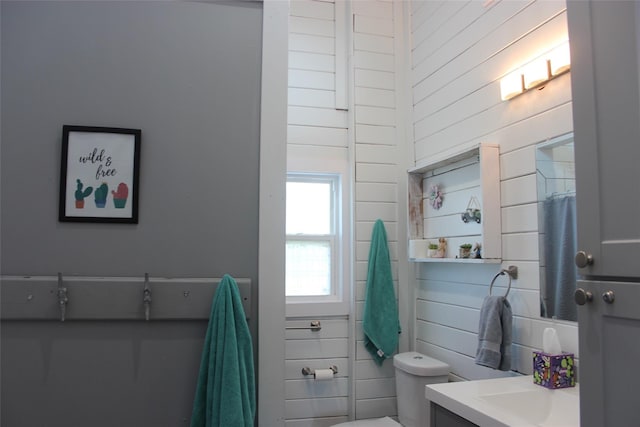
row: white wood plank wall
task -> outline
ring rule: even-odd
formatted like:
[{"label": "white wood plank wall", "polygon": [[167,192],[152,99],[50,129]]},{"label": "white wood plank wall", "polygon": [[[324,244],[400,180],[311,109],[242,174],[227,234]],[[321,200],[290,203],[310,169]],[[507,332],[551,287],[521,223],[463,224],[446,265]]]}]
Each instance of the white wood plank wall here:
[{"label": "white wood plank wall", "polygon": [[387,359],[380,368],[375,364],[363,344],[362,319],[370,242],[374,222],[380,218],[385,224],[391,256],[395,288],[398,296],[398,245],[400,233],[404,234],[406,220],[398,215],[398,204],[400,200],[404,201],[404,195],[399,195],[399,181],[405,179],[406,167],[401,161],[402,143],[397,137],[395,35],[399,28],[394,18],[394,5],[392,1],[359,0],[352,2],[353,22],[353,66],[355,125],[355,243],[356,318],[355,391],[355,419],[362,419],[397,415],[393,361]]},{"label": "white wood plank wall", "polygon": [[[336,59],[337,44],[345,40],[336,40],[336,14],[343,10],[332,1],[296,0],[290,2],[290,25],[288,111],[288,134],[287,139],[289,156],[308,156],[316,163],[326,161],[348,161],[348,112],[336,109],[336,66],[342,62]],[[285,426],[290,427],[326,427],[348,420],[350,403],[349,320],[347,316],[337,317],[320,316],[312,318],[287,318],[286,327],[299,327],[308,326],[311,320],[321,320],[322,330],[315,332],[308,330],[287,330],[285,346]],[[332,380],[316,381],[302,374],[302,368],[325,369],[334,364],[339,372]]]},{"label": "white wood plank wall", "polygon": [[336,110],[336,30],[335,19],[336,9],[334,1],[296,0],[290,2],[290,21],[288,119],[288,145],[306,145],[348,147],[348,115],[346,111]]},{"label": "white wood plank wall", "polygon": [[[285,363],[285,394],[286,426],[303,427],[301,426],[326,427],[348,420],[349,390],[349,338],[347,318],[321,319],[322,329],[318,331],[299,329],[290,329],[286,330]],[[302,375],[302,368],[307,367],[313,370],[318,369],[327,369],[331,366],[337,366],[338,372],[333,379],[317,381],[311,376]],[[309,319],[303,320],[287,320],[286,324],[288,328],[309,326]]]},{"label": "white wood plank wall", "polygon": [[[539,267],[534,144],[572,131],[570,73],[548,82],[543,89],[530,91],[509,101],[500,101],[499,79],[504,75],[567,37],[565,2],[555,0],[446,1],[413,1],[411,5],[413,121],[415,162],[450,148],[476,142],[488,142],[500,145],[503,264],[499,265],[422,264],[417,268],[416,349],[451,364],[453,375],[465,379],[493,378],[507,374],[474,364],[480,306],[494,275],[501,269],[513,264],[519,268],[519,278],[513,281],[509,297],[514,313],[513,370],[531,374],[531,350],[541,348],[544,327],[553,326],[558,330],[564,350],[577,353],[577,325],[570,322],[550,322],[539,317]],[[501,277],[494,286],[494,292],[504,292],[507,280]]]},{"label": "white wood plank wall", "polygon": [[[391,360],[379,368],[363,348],[361,323],[371,232],[376,219],[381,218],[386,225],[395,279],[398,277],[398,238],[403,221],[398,214],[399,191],[398,184],[404,177],[407,164],[401,164],[399,152],[401,148],[397,139],[396,83],[394,42],[395,26],[393,1],[377,0],[335,1],[294,0],[290,2],[288,145],[290,152],[300,153],[299,147],[344,147],[354,174],[352,196],[354,224],[353,261],[354,312],[347,318],[320,318],[324,328],[320,333],[288,331],[286,337],[286,425],[290,427],[312,426],[324,427],[353,418],[358,419],[396,415],[394,372]],[[313,368],[335,363],[340,371],[336,379],[323,382],[300,378],[300,369],[307,363]],[[346,70],[349,108],[345,110],[339,93],[341,89],[340,64],[349,64]],[[343,36],[346,48],[342,50],[339,28],[342,22],[352,31]],[[308,319],[287,319],[287,325],[308,324]],[[335,57],[345,51],[349,58]],[[333,329],[325,332],[325,324],[331,325]],[[339,16],[347,10],[350,16]]]}]

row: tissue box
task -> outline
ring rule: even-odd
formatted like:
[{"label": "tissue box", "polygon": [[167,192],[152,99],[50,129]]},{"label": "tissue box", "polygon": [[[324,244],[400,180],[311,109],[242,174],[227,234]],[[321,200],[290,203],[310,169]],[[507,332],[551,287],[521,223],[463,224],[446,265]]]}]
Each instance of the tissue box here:
[{"label": "tissue box", "polygon": [[566,388],[575,386],[575,378],[574,355],[571,353],[565,353],[553,355],[538,351],[533,351],[533,380],[535,384],[538,384],[550,389]]}]

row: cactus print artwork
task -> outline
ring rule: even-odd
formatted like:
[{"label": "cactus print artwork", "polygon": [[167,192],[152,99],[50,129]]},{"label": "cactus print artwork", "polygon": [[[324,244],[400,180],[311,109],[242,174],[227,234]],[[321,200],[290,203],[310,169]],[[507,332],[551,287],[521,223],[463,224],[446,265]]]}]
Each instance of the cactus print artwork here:
[{"label": "cactus print artwork", "polygon": [[132,129],[74,126],[64,125],[63,130],[63,151],[59,217],[60,221],[137,223],[139,165],[141,130]]}]

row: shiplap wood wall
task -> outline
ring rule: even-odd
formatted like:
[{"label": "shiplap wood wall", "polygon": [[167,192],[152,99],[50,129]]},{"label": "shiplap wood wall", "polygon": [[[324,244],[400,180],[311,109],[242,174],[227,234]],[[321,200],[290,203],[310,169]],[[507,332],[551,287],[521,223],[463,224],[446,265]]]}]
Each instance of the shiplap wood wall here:
[{"label": "shiplap wood wall", "polygon": [[[514,370],[531,373],[531,349],[540,348],[543,328],[552,325],[558,330],[565,349],[577,353],[577,327],[573,323],[542,320],[539,316],[539,270],[535,164],[535,143],[572,131],[570,73],[508,102],[500,101],[499,78],[567,36],[564,1],[418,1],[366,0],[350,2],[314,0],[290,1],[288,147],[330,147],[345,156],[353,171],[353,267],[354,307],[349,316],[319,318],[328,328],[321,333],[288,331],[286,335],[286,425],[325,427],[344,420],[396,415],[394,370],[391,362],[378,368],[363,348],[361,322],[370,238],[374,220],[381,218],[387,228],[397,294],[404,293],[399,276],[415,273],[415,299],[406,297],[411,315],[406,332],[416,336],[406,346],[450,363],[454,375],[464,380],[509,375],[474,365],[479,309],[493,276],[503,267],[518,265],[520,278],[513,281],[509,296],[514,312]],[[406,215],[400,207],[406,202],[406,170],[433,155],[481,141],[500,145],[502,247],[503,265],[418,264],[414,269],[398,254],[406,252]],[[341,46],[336,47],[336,25],[346,22],[352,31],[347,33],[347,93],[341,93]],[[317,383],[301,377],[301,367],[322,368],[332,363],[340,368],[336,380]],[[410,47],[411,62],[403,65],[398,43],[400,32]],[[398,102],[400,92],[409,90],[412,104],[405,118]],[[410,122],[411,131],[406,139],[400,137],[404,120]],[[307,324],[309,319],[289,318],[286,325]],[[506,280],[499,278],[494,290],[505,291]],[[349,12],[344,22],[335,14]],[[406,7],[405,20],[396,11]],[[347,96],[347,110],[339,101]]]},{"label": "shiplap wood wall", "polygon": [[[330,161],[348,161],[349,141],[349,111],[337,108],[336,76],[343,71],[337,69],[341,62],[336,59],[337,44],[344,41],[336,38],[336,14],[343,9],[333,1],[296,0],[289,3],[289,50],[288,123],[287,148],[289,158],[294,152],[297,157],[312,156],[319,151]],[[348,316],[334,317],[320,317],[311,318],[287,318],[286,323],[287,328],[309,326],[311,320],[321,320],[322,326],[321,331],[301,330],[287,330],[285,336],[285,426],[290,427],[324,427],[348,420],[350,402],[349,321]],[[339,370],[334,379],[316,382],[311,376],[305,377],[302,373],[302,368],[325,369],[334,364]]]},{"label": "shiplap wood wall", "polygon": [[[398,201],[405,197],[397,188],[406,170],[406,162],[401,162],[399,153],[407,147],[397,138],[395,30],[393,1],[380,0],[344,1],[295,0],[290,2],[288,149],[290,153],[315,152],[309,147],[332,148],[336,161],[347,160],[351,172],[353,226],[352,267],[354,303],[348,316],[319,317],[324,328],[319,332],[291,330],[286,332],[286,425],[290,427],[314,426],[324,427],[353,418],[357,419],[396,415],[394,372],[392,361],[386,361],[381,368],[374,363],[362,344],[362,316],[370,240],[374,221],[379,218],[383,220],[387,231],[395,278],[398,278],[398,238],[404,219],[398,215]],[[301,377],[301,367],[326,368],[334,363],[340,371],[334,380],[315,381]],[[287,318],[287,327],[308,324],[309,318]],[[347,81],[347,92],[343,94],[343,79]],[[348,29],[341,34],[341,24]]]},{"label": "shiplap wood wall", "polygon": [[[548,82],[541,90],[533,90],[506,102],[500,100],[499,80],[504,75],[567,37],[565,1],[540,1],[500,0],[491,2],[471,1],[415,1],[411,4],[413,123],[415,161],[419,162],[454,147],[476,142],[500,144],[502,247],[503,265],[422,264],[417,268],[416,349],[451,364],[453,375],[465,379],[478,379],[509,375],[474,364],[480,307],[492,279],[500,269],[515,264],[519,269],[519,278],[513,281],[509,297],[513,310],[513,370],[531,374],[531,350],[541,348],[544,327],[553,326],[558,330],[564,350],[578,353],[576,323],[543,321],[539,316],[539,279],[538,222],[535,165],[535,144],[572,131],[570,73]],[[505,292],[507,280],[499,277],[493,292]]]},{"label": "shiplap wood wall", "polygon": [[396,34],[399,29],[394,14],[394,3],[390,1],[353,1],[352,5],[353,19],[353,76],[355,123],[355,254],[356,348],[354,372],[355,394],[355,419],[361,419],[396,415],[395,373],[392,360],[385,361],[382,366],[377,366],[364,347],[362,324],[370,240],[374,222],[379,218],[384,222],[389,245],[396,295],[398,295],[398,258],[399,242],[404,241],[406,218],[400,218],[398,204],[406,198],[400,191],[400,182],[406,179],[401,155],[404,142],[398,138],[396,103],[398,93],[396,74]]}]

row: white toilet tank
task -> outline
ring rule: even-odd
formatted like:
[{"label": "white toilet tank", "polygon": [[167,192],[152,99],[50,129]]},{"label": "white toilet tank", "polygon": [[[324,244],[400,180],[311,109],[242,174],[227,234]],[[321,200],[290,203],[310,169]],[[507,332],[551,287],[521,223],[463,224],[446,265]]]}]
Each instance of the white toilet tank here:
[{"label": "white toilet tank", "polygon": [[447,382],[450,368],[448,364],[416,352],[405,352],[394,356],[397,402],[399,422],[405,427],[430,427],[430,402],[425,399],[425,385]]}]

